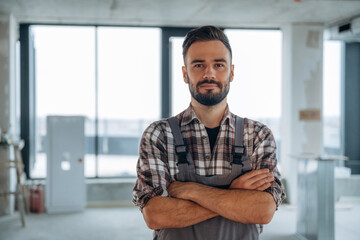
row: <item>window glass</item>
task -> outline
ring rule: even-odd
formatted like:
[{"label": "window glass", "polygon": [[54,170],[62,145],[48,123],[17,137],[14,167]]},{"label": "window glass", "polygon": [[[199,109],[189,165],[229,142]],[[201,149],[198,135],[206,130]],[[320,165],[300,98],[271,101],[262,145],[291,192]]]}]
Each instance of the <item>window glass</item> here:
[{"label": "window glass", "polygon": [[324,41],[323,60],[323,127],[323,132],[324,146],[327,151],[332,154],[340,154],[340,127],[341,129],[340,122],[340,106],[341,98],[340,100],[341,82],[341,55],[342,43],[339,41]]},{"label": "window glass", "polygon": [[184,82],[182,72],[182,67],[184,64],[182,54],[182,44],[184,40],[184,37],[171,37],[169,41],[170,41],[171,50],[171,75],[172,83],[171,81],[172,89],[172,115],[176,115],[188,107],[190,103],[191,96],[189,90],[188,85]]},{"label": "window glass", "polygon": [[[62,26],[31,26],[34,38],[35,56],[36,110],[36,123],[35,140],[36,156],[34,165],[32,167],[31,176],[34,178],[46,177],[46,158],[44,146],[46,133],[46,117],[50,115],[81,115],[87,117],[86,128],[86,133],[87,141],[93,136],[94,132],[95,102],[95,77],[94,72],[95,54],[94,27]],[[95,172],[94,157],[90,155],[88,149],[85,159],[85,170],[86,176],[94,176]],[[93,149],[93,144],[88,141],[88,148]]]},{"label": "window glass", "polygon": [[136,176],[136,164],[138,156],[139,141],[145,128],[153,121],[160,119],[160,29],[154,28],[130,28],[108,27],[98,27],[98,70],[99,136],[99,159],[98,166],[99,176]]}]

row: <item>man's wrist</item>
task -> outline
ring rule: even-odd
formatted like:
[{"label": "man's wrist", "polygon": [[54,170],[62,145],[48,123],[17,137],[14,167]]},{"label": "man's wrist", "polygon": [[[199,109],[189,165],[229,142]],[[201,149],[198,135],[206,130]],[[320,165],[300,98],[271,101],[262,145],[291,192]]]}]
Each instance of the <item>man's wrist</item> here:
[{"label": "man's wrist", "polygon": [[198,191],[199,191],[200,184],[193,182],[187,182],[187,186],[186,190],[183,195],[184,199],[188,200],[192,200],[192,199],[197,192]]},{"label": "man's wrist", "polygon": [[210,189],[214,189],[213,187],[197,183],[191,182],[189,188],[187,188],[188,191],[186,192],[185,197],[187,200],[191,200],[192,201],[197,202],[199,198],[204,198]]},{"label": "man's wrist", "polygon": [[186,190],[182,195],[183,199],[194,201],[195,201],[200,194],[200,198],[202,193],[205,190],[203,189],[209,187],[207,186],[199,183],[191,182],[187,182]]}]

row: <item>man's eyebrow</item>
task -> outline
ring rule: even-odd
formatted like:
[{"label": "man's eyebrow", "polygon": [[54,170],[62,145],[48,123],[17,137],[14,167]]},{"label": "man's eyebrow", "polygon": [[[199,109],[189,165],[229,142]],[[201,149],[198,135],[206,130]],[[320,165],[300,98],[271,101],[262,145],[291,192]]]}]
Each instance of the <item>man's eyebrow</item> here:
[{"label": "man's eyebrow", "polygon": [[[197,59],[194,60],[190,63],[192,64],[197,63],[201,63],[205,62],[205,60]],[[226,64],[226,60],[222,58],[218,59],[214,59],[214,62],[225,62]]]},{"label": "man's eyebrow", "polygon": [[213,61],[218,62],[226,62],[226,60],[222,58],[220,59],[216,59]]},{"label": "man's eyebrow", "polygon": [[192,61],[191,64],[198,63],[202,63],[206,61],[204,60],[196,59]]}]

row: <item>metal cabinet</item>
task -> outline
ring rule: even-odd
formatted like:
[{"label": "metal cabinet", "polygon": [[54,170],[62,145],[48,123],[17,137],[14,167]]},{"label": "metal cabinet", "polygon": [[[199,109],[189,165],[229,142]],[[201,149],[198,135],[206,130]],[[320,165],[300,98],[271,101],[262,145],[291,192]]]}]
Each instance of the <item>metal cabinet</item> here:
[{"label": "metal cabinet", "polygon": [[47,155],[47,173],[45,193],[45,197],[46,209],[48,213],[78,211],[83,210],[86,206],[86,188],[84,172],[84,163],[85,145],[84,126],[85,118],[80,116],[47,116],[47,141],[46,145]]}]

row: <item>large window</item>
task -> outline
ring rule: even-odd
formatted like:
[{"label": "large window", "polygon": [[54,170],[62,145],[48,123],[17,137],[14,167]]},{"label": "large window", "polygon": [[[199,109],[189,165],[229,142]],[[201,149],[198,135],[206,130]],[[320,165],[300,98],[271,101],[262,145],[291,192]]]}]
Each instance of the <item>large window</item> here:
[{"label": "large window", "polygon": [[63,26],[31,26],[34,38],[36,75],[36,108],[36,151],[35,162],[32,168],[31,177],[36,178],[46,177],[46,159],[44,141],[46,134],[46,117],[50,115],[82,115],[87,117],[85,132],[86,138],[85,176],[89,177],[131,176],[136,174],[136,160],[138,153],[139,140],[146,126],[152,121],[160,118],[160,30],[156,28],[126,28]]},{"label": "large window", "polygon": [[[99,27],[89,26],[60,26],[32,25],[30,29],[34,38],[36,72],[35,77],[36,88],[35,92],[36,100],[35,112],[36,120],[36,131],[35,158],[30,177],[37,178],[46,177],[46,159],[44,141],[46,134],[46,117],[50,115],[86,115],[86,142],[85,173],[86,177],[106,177],[135,176],[139,142],[144,129],[153,121],[159,119],[167,106],[171,111],[170,115],[174,115],[188,107],[190,100],[189,88],[183,81],[181,69],[183,63],[181,46],[185,29],[178,30],[164,28],[162,34],[160,28]],[[279,126],[281,103],[281,88],[280,84],[281,62],[281,30],[252,30],[226,29],[233,51],[233,62],[235,66],[235,76],[228,99],[231,111],[239,115],[263,122],[272,128],[280,150]],[[168,80],[167,74],[160,75],[161,52],[169,51],[170,60],[170,92],[162,91],[161,78]],[[169,48],[160,44],[169,35]]]}]

